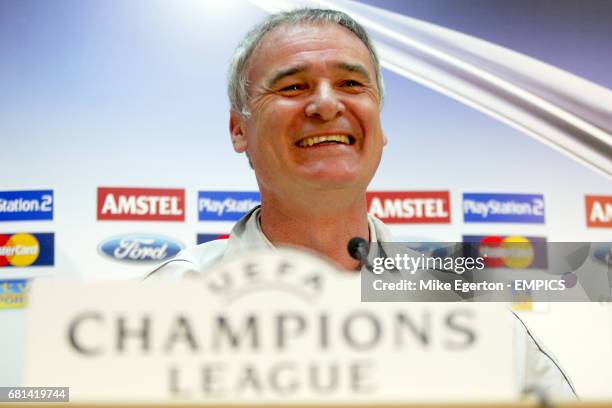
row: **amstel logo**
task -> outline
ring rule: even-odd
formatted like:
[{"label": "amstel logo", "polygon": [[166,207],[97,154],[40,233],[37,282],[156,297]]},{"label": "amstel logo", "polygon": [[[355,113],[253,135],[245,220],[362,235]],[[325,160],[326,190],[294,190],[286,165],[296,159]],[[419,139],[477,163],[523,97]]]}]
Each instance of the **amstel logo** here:
[{"label": "amstel logo", "polygon": [[53,233],[47,233],[34,234],[28,233],[15,233],[13,234],[0,234],[0,267],[21,267],[32,266],[53,265],[54,251]]}]

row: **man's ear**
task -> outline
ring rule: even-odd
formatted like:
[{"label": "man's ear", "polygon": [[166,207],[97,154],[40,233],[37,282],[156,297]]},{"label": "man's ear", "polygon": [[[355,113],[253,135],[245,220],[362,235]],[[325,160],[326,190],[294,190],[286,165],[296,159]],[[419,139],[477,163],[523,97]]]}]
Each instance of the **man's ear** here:
[{"label": "man's ear", "polygon": [[232,110],[230,113],[230,118],[229,127],[232,143],[234,150],[238,153],[242,153],[246,152],[247,148],[247,140],[245,132],[242,130],[244,129],[242,116],[236,112]]},{"label": "man's ear", "polygon": [[388,140],[384,132],[383,132],[382,136],[383,146],[386,146],[388,144]]}]

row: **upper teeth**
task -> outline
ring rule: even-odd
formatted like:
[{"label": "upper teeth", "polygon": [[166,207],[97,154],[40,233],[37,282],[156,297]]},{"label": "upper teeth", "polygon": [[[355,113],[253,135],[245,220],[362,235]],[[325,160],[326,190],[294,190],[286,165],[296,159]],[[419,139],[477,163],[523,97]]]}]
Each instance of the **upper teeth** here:
[{"label": "upper teeth", "polygon": [[310,137],[300,140],[298,144],[301,147],[309,147],[321,143],[330,141],[337,142],[345,144],[350,144],[350,140],[348,136],[344,135],[327,135],[325,136],[318,136]]}]

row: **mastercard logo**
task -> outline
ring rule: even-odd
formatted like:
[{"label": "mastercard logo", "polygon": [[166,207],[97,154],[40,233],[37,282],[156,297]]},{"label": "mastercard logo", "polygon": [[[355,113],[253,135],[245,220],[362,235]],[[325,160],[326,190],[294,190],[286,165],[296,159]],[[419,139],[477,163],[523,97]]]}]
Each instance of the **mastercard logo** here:
[{"label": "mastercard logo", "polygon": [[34,233],[15,233],[13,234],[0,234],[0,267],[19,267],[36,266],[53,265],[54,239],[54,234],[50,233],[32,234]]},{"label": "mastercard logo", "polygon": [[539,268],[546,268],[547,264],[546,243],[546,238],[518,236],[468,236],[464,238],[464,242],[476,245],[472,249],[476,249],[477,255],[484,258],[485,266],[489,268],[509,268],[516,269]]},{"label": "mastercard logo", "polygon": [[479,254],[486,258],[485,265],[492,268],[495,267],[525,268],[532,264],[535,257],[535,251],[530,241],[524,237],[520,236],[499,237],[494,236],[487,237],[480,241]]}]

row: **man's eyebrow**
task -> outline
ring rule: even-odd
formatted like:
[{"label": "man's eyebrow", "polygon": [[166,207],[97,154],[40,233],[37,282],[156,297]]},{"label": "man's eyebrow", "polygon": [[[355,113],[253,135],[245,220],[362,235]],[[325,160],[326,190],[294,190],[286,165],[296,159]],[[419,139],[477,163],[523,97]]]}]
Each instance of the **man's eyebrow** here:
[{"label": "man's eyebrow", "polygon": [[372,82],[370,75],[367,70],[363,65],[359,64],[349,63],[345,62],[341,62],[337,64],[336,63],[336,67],[340,69],[345,71],[357,73],[364,77],[368,82]]},{"label": "man's eyebrow", "polygon": [[[290,67],[281,69],[277,71],[272,75],[270,79],[266,81],[266,88],[272,88],[279,82],[283,79],[290,76],[304,72],[308,69],[306,65],[298,65]],[[336,64],[335,63],[335,67],[342,70],[356,73],[360,75],[365,78],[368,82],[372,82],[371,77],[367,70],[363,65],[359,64],[344,62],[340,62]]]},{"label": "man's eyebrow", "polygon": [[266,81],[266,86],[269,88],[273,88],[278,82],[287,77],[303,72],[307,69],[305,65],[299,65],[291,67],[284,68],[277,71],[272,75],[270,79]]}]

